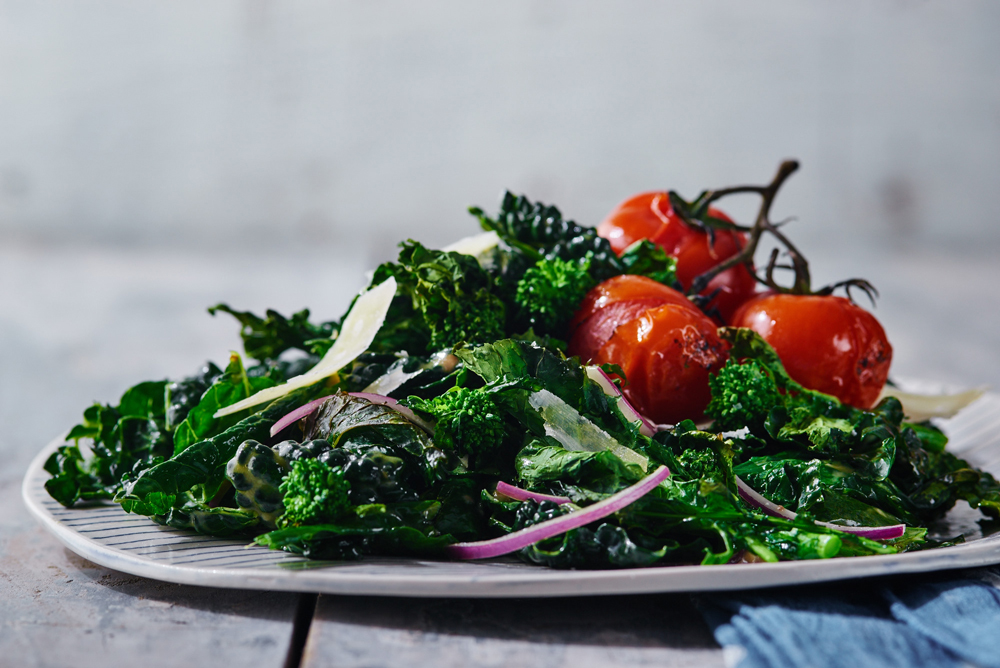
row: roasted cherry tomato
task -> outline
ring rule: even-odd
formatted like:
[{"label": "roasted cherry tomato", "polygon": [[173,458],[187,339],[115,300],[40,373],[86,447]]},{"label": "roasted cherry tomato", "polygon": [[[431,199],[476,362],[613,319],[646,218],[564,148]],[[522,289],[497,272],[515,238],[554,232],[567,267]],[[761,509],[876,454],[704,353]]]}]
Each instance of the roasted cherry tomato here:
[{"label": "roasted cherry tomato", "polygon": [[[709,234],[685,224],[673,210],[667,192],[650,192],[637,195],[620,204],[598,227],[598,234],[609,240],[614,251],[620,255],[631,244],[641,239],[649,239],[660,246],[670,255],[676,258],[678,279],[685,289],[689,288],[694,278],[739,252],[746,242],[745,234],[717,229],[714,243],[710,243]],[[709,305],[718,309],[724,320],[728,322],[736,308],[755,293],[756,281],[744,265],[740,265],[723,272],[714,278],[701,294],[708,295],[718,290],[718,294]],[[719,210],[709,207],[711,215],[729,221],[728,217]]]},{"label": "roasted cherry tomato", "polygon": [[700,419],[710,399],[708,380],[710,373],[720,369],[727,357],[726,345],[719,339],[715,324],[697,309],[677,304],[666,304],[646,310],[638,317],[618,326],[609,340],[601,347],[593,361],[598,364],[611,363],[621,367],[627,379],[623,392],[636,409],[646,417],[658,423],[675,423],[685,419]]},{"label": "roasted cherry tomato", "polygon": [[873,315],[843,297],[766,294],[747,302],[734,314],[733,325],[755,330],[775,349],[790,376],[805,387],[833,395],[845,403],[864,409],[872,407],[886,381],[892,357],[892,349],[880,324]]},{"label": "roasted cherry tomato", "polygon": [[611,337],[617,327],[638,317],[648,309],[670,303],[680,305],[697,311],[696,307],[680,292],[646,277],[631,275],[621,275],[604,281],[587,293],[570,324],[571,337],[568,349],[569,354],[578,356],[586,362],[594,357],[600,349]]}]

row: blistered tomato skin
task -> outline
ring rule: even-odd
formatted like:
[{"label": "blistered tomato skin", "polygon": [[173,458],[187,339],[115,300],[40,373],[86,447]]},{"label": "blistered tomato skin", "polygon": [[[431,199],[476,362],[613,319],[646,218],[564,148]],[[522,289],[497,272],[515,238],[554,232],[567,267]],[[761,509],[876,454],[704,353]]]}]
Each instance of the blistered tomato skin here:
[{"label": "blistered tomato skin", "polygon": [[845,403],[863,409],[872,408],[887,378],[892,357],[892,348],[881,325],[872,314],[842,297],[770,294],[753,299],[742,306],[734,316],[733,325],[752,329],[762,336],[777,352],[790,376],[805,387],[833,395]]},{"label": "blistered tomato skin", "polygon": [[695,306],[681,293],[649,278],[632,275],[622,275],[606,280],[587,293],[570,324],[571,337],[569,342],[568,353],[586,362],[592,359],[603,345],[610,339],[617,327],[638,317],[648,309],[667,304],[674,304],[699,312]]},{"label": "blistered tomato skin", "polygon": [[726,346],[718,337],[715,324],[698,310],[675,304],[667,304],[644,311],[642,315],[617,327],[612,337],[601,347],[593,362],[616,364],[621,367],[627,379],[623,392],[638,411],[655,422],[673,424],[685,419],[700,420],[710,399],[708,376],[722,366],[727,358]]},{"label": "blistered tomato skin", "polygon": [[[707,234],[687,225],[674,213],[666,192],[650,192],[637,195],[617,206],[598,227],[598,234],[608,240],[616,253],[621,254],[629,245],[641,239],[648,239],[660,246],[670,255],[677,259],[677,276],[684,289],[688,289],[696,277],[739,252],[747,242],[743,233],[722,230],[716,231],[713,243]],[[709,306],[717,309],[727,323],[736,309],[754,294],[756,281],[744,265],[739,265],[717,275],[701,294],[706,295],[719,291]],[[717,209],[709,208],[711,215],[729,221],[728,217]]]}]

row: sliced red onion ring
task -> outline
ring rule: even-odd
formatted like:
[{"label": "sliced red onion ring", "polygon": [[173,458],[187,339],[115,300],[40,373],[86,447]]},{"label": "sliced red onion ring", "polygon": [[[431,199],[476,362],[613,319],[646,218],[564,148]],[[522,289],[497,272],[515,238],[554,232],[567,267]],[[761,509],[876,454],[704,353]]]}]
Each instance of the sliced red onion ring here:
[{"label": "sliced red onion ring", "polygon": [[496,557],[516,551],[535,543],[596,521],[621,510],[647,494],[669,477],[670,473],[666,466],[661,466],[651,474],[637,483],[614,495],[578,511],[543,522],[495,539],[468,543],[457,543],[447,547],[446,552],[450,557],[458,559],[482,559]]},{"label": "sliced red onion ring", "polygon": [[644,436],[651,437],[656,433],[657,429],[653,423],[639,413],[631,404],[607,372],[598,366],[587,366],[587,373],[588,377],[598,383],[602,388],[607,396],[613,396],[617,398],[619,407],[625,418],[632,422],[641,422],[640,431]]},{"label": "sliced red onion ring", "polygon": [[290,412],[276,422],[270,429],[270,436],[274,436],[293,423],[313,413],[324,402],[329,398],[329,394],[306,404]]},{"label": "sliced red onion ring", "polygon": [[[797,513],[782,506],[774,503],[758,493],[737,476],[734,476],[737,484],[737,489],[741,498],[752,506],[762,510],[767,514],[777,517],[793,520],[797,518]],[[875,540],[888,540],[898,538],[905,534],[906,524],[876,527],[852,526],[845,526],[816,520],[817,525]]]},{"label": "sliced red onion ring", "polygon": [[501,481],[497,483],[496,492],[501,495],[514,500],[523,501],[529,500],[542,501],[551,501],[560,504],[570,503],[570,499],[566,497],[531,492]]},{"label": "sliced red onion ring", "polygon": [[398,412],[402,415],[409,421],[418,426],[430,434],[434,435],[434,427],[430,424],[418,416],[410,409],[400,404],[397,400],[387,396],[377,394],[361,392],[353,392],[348,394],[354,397],[366,399],[372,403],[386,406]]}]

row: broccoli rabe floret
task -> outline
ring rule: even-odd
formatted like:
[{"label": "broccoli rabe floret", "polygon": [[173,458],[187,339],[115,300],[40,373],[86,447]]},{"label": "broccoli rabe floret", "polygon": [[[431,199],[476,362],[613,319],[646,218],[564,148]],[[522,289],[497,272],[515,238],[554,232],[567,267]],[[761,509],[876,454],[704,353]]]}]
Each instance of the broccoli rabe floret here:
[{"label": "broccoli rabe floret", "polygon": [[328,523],[335,521],[351,506],[348,497],[350,485],[344,477],[343,470],[315,459],[302,459],[292,462],[291,471],[280,484],[280,490],[283,496],[284,513],[277,521],[280,528]]},{"label": "broccoli rabe floret", "polygon": [[527,270],[517,285],[515,301],[524,311],[531,326],[543,333],[554,332],[569,322],[585,295],[596,283],[589,273],[590,265],[590,255],[578,260],[565,261],[559,258],[543,259]]},{"label": "broccoli rabe floret", "polygon": [[[414,241],[403,242],[397,263],[384,263],[375,272],[372,283],[377,285],[391,276],[397,280],[397,298],[375,343],[375,349],[395,352],[398,348],[385,348],[400,331],[408,332],[407,345],[423,344],[430,352],[449,348],[460,342],[483,342],[496,340],[504,335],[505,304],[493,291],[493,280],[472,256],[451,252],[431,250]],[[401,297],[409,297],[409,303],[399,303]]]},{"label": "broccoli rabe floret", "polygon": [[706,409],[706,414],[714,420],[715,428],[723,430],[737,430],[749,425],[761,424],[772,407],[783,404],[783,398],[774,379],[760,362],[754,359],[746,360],[742,365],[731,358],[718,373],[710,377],[709,384],[712,398]]},{"label": "broccoli rabe floret", "polygon": [[405,402],[410,408],[430,416],[436,421],[434,441],[441,448],[468,455],[490,454],[498,448],[504,436],[504,422],[500,412],[487,393],[481,390],[456,387],[437,397],[427,399],[411,396]]}]

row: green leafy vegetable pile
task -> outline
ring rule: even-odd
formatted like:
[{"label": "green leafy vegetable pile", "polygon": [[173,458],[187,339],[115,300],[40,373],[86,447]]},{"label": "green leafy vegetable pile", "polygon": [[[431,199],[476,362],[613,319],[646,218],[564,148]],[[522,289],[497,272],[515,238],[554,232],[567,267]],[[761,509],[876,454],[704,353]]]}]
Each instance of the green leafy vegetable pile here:
[{"label": "green leafy vegetable pile", "polygon": [[[346,559],[372,554],[441,556],[453,542],[493,539],[564,515],[614,495],[664,464],[673,474],[654,491],[606,518],[532,544],[517,554],[529,562],[560,568],[611,568],[683,563],[720,564],[739,559],[768,561],[891,553],[931,546],[925,527],[961,500],[1000,519],[1000,483],[944,450],[946,437],[930,424],[907,424],[898,401],[888,398],[870,411],[859,410],[793,382],[768,344],[748,330],[720,330],[731,346],[731,359],[711,380],[710,426],[684,422],[646,436],[580,362],[563,354],[568,322],[587,291],[602,280],[628,272],[674,285],[675,261],[649,241],[635,244],[619,258],[594,229],[565,220],[557,209],[506,193],[496,217],[470,210],[499,242],[474,256],[404,242],[397,260],[377,267],[372,286],[394,277],[399,287],[370,349],[335,375],[268,404],[216,419],[217,411],[310,369],[338,335],[339,322],[312,323],[306,309],[287,318],[271,310],[262,317],[221,304],[209,310],[236,317],[249,364],[235,353],[224,370],[211,363],[183,380],[145,382],[128,389],[116,405],[94,404],[46,464],[48,492],[64,506],[110,499],[161,524],[217,535],[247,536],[266,546],[317,558]],[[797,514],[793,519],[770,516],[740,498],[740,483]],[[874,541],[817,521],[855,527],[908,526],[901,538]],[[500,480],[537,494],[568,498],[570,503],[510,499],[494,492]],[[287,413],[319,398],[317,409],[273,435],[272,428]]]}]

